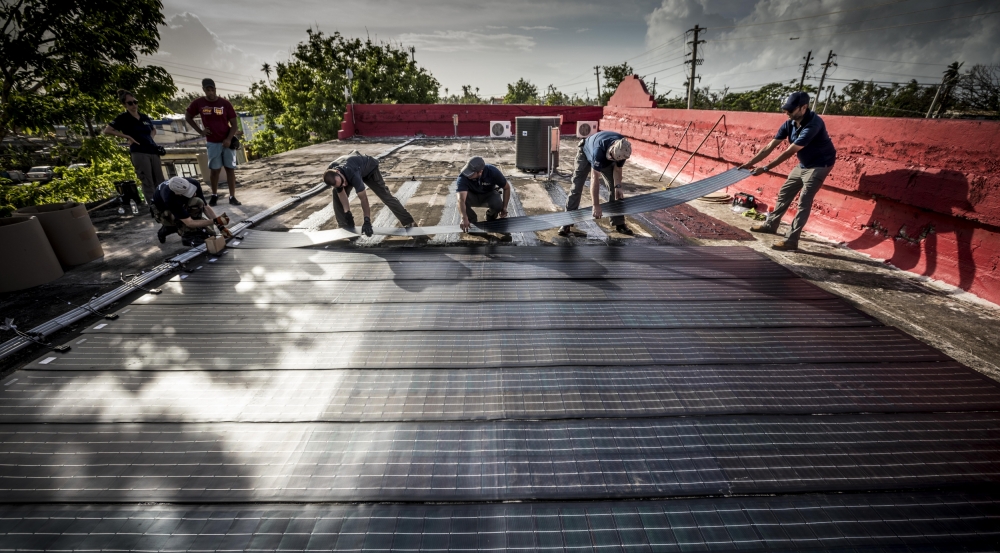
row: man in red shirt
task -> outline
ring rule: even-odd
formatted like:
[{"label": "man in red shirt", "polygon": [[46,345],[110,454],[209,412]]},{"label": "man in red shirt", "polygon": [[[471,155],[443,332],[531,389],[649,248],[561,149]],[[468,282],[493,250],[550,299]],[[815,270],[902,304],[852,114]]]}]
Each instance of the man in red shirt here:
[{"label": "man in red shirt", "polygon": [[[196,132],[206,137],[211,191],[209,206],[215,206],[218,198],[217,192],[220,170],[225,167],[230,195],[229,203],[233,205],[242,205],[235,197],[235,151],[229,146],[238,129],[237,115],[232,105],[228,100],[217,96],[215,83],[212,79],[206,78],[201,82],[205,95],[193,101],[186,110],[186,120]],[[195,116],[200,116],[203,128],[194,121]]]}]

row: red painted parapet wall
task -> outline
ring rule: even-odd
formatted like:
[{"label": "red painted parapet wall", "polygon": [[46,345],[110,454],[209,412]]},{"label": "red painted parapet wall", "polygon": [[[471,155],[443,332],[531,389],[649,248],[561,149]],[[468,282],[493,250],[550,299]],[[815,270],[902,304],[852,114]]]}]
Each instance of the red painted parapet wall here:
[{"label": "red painted parapet wall", "polygon": [[[836,165],[815,200],[806,230],[845,243],[849,247],[889,261],[894,266],[953,284],[993,302],[1000,303],[1000,122],[828,116],[823,118],[838,151]],[[721,115],[727,116],[681,175],[679,183],[703,178],[749,160],[769,142],[786,117],[782,114],[659,109],[613,106],[606,107],[600,129],[618,131],[633,140],[633,159],[660,172],[689,122],[694,122],[668,169],[664,182],[671,178]],[[773,206],[776,193],[795,164],[794,157],[770,174],[748,178],[733,188],[753,194],[769,208]],[[777,148],[771,160],[784,148]],[[793,210],[784,219],[790,221]]]},{"label": "red painted parapet wall", "polygon": [[547,106],[531,105],[445,104],[367,104],[354,106],[353,123],[350,106],[345,114],[338,138],[345,139],[355,135],[368,137],[425,135],[430,136],[454,136],[453,115],[459,115],[458,136],[489,136],[490,121],[510,121],[513,129],[516,117],[527,116],[564,116],[561,131],[564,135],[576,133],[576,121],[600,121],[604,109],[599,106]]}]

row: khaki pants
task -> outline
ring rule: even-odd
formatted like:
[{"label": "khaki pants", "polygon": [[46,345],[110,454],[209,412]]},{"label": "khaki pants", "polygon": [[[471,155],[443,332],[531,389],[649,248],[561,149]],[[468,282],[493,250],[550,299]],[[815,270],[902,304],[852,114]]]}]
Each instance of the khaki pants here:
[{"label": "khaki pants", "polygon": [[131,160],[141,184],[142,193],[147,203],[152,203],[153,197],[157,187],[161,183],[166,180],[163,174],[160,156],[153,154],[131,152]]},{"label": "khaki pants", "polygon": [[797,212],[791,223],[791,228],[786,235],[786,241],[797,243],[801,233],[809,217],[814,197],[833,167],[833,166],[814,168],[805,168],[797,167],[789,174],[788,178],[779,191],[774,209],[763,225],[770,229],[776,230],[782,218],[797,194],[799,195]]},{"label": "khaki pants", "polygon": [[[365,184],[395,216],[403,227],[414,224],[414,219],[397,198],[395,198],[389,190],[377,166],[372,172],[362,178]],[[339,228],[355,228],[354,214],[345,211],[335,191],[333,197],[333,209]],[[349,197],[354,188],[348,186],[345,191]]]}]

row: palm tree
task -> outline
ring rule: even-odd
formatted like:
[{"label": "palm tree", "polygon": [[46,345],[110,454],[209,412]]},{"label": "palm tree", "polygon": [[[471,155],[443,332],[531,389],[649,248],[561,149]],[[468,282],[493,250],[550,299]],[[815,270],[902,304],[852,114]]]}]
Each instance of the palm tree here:
[{"label": "palm tree", "polygon": [[264,63],[262,66],[262,70],[265,74],[270,83],[270,79],[271,67],[268,63]]}]

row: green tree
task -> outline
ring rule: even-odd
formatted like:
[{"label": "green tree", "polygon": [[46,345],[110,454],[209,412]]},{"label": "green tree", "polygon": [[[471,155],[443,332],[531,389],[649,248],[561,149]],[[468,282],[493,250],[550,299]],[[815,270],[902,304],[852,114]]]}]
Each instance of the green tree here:
[{"label": "green tree", "polygon": [[[348,86],[355,103],[363,104],[386,103],[433,103],[438,97],[439,82],[429,73],[415,64],[409,52],[400,46],[366,40],[345,38],[338,32],[328,36],[309,28],[307,40],[298,44],[289,61],[276,63],[273,80],[253,83],[245,105],[246,109],[264,117],[265,130],[261,132],[247,145],[253,155],[264,156],[322,141],[336,138],[347,102],[343,89]],[[353,71],[353,79],[347,79],[347,69]]]},{"label": "green tree", "polygon": [[521,77],[517,82],[513,83],[507,85],[507,92],[503,100],[504,104],[533,104],[538,103],[538,88],[533,84]]},{"label": "green tree", "polygon": [[154,66],[138,67],[138,54],[153,54],[158,47],[158,25],[164,23],[161,0],[136,0],[129,2],[106,0],[88,0],[84,2],[45,0],[3,0],[0,6],[0,140],[13,132],[43,132],[58,124],[85,125],[92,131],[95,122],[108,119],[122,109],[113,92],[120,87],[132,90],[144,101],[144,111],[156,113],[176,89],[170,76],[162,68]]}]

